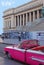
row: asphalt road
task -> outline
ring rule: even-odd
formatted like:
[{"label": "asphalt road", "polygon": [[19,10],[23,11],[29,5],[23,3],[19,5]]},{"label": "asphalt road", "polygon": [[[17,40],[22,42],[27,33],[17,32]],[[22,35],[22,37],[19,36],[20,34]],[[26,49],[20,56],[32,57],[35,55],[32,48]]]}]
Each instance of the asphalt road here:
[{"label": "asphalt road", "polygon": [[24,65],[24,64],[15,60],[13,60],[6,58],[4,54],[3,55],[4,47],[9,46],[5,44],[0,44],[0,65]]},{"label": "asphalt road", "polygon": [[0,57],[0,65],[24,65],[19,62],[14,60],[12,60],[8,59],[3,57]]}]

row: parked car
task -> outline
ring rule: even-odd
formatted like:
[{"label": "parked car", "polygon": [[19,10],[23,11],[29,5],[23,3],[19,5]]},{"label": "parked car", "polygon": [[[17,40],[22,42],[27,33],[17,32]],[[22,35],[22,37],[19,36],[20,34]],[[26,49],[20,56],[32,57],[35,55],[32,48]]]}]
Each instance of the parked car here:
[{"label": "parked car", "polygon": [[[7,47],[4,48],[4,51],[8,58],[12,58],[25,63],[28,64],[33,65],[37,64],[35,65],[44,65],[44,52],[37,50],[40,49],[41,49],[44,48],[44,47],[40,46],[39,47],[38,40],[25,40],[27,41],[23,41],[21,44]],[[41,48],[41,47],[42,47],[43,48]]]}]

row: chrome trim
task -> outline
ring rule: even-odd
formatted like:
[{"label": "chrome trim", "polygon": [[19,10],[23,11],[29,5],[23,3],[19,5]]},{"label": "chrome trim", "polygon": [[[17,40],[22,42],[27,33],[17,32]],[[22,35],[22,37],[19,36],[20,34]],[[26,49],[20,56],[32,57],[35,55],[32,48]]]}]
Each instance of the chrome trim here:
[{"label": "chrome trim", "polygon": [[23,49],[22,49],[15,47],[14,50],[19,50],[17,51],[25,52],[27,50]]},{"label": "chrome trim", "polygon": [[44,55],[44,53],[40,51],[31,50],[27,50],[27,52],[31,53],[38,54]]},{"label": "chrome trim", "polygon": [[44,60],[40,60],[42,59],[32,57],[31,59],[36,61],[43,62],[44,62]]},{"label": "chrome trim", "polygon": [[21,49],[16,47],[9,46],[11,47],[4,47],[6,48],[16,50],[23,52],[27,51],[25,49]]}]

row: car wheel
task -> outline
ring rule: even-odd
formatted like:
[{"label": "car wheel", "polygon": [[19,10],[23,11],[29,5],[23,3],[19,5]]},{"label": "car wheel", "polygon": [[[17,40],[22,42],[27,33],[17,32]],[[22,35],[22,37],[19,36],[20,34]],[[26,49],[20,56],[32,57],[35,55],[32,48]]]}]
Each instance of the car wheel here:
[{"label": "car wheel", "polygon": [[7,57],[10,59],[12,59],[11,55],[8,53],[7,52]]},{"label": "car wheel", "polygon": [[38,64],[41,65],[43,64]]}]

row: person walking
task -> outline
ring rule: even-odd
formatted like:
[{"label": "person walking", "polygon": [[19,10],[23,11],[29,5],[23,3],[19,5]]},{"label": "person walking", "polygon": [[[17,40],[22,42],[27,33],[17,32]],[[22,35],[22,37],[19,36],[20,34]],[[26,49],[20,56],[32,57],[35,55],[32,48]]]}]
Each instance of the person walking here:
[{"label": "person walking", "polygon": [[21,41],[21,37],[19,35],[18,37],[19,41]]}]

